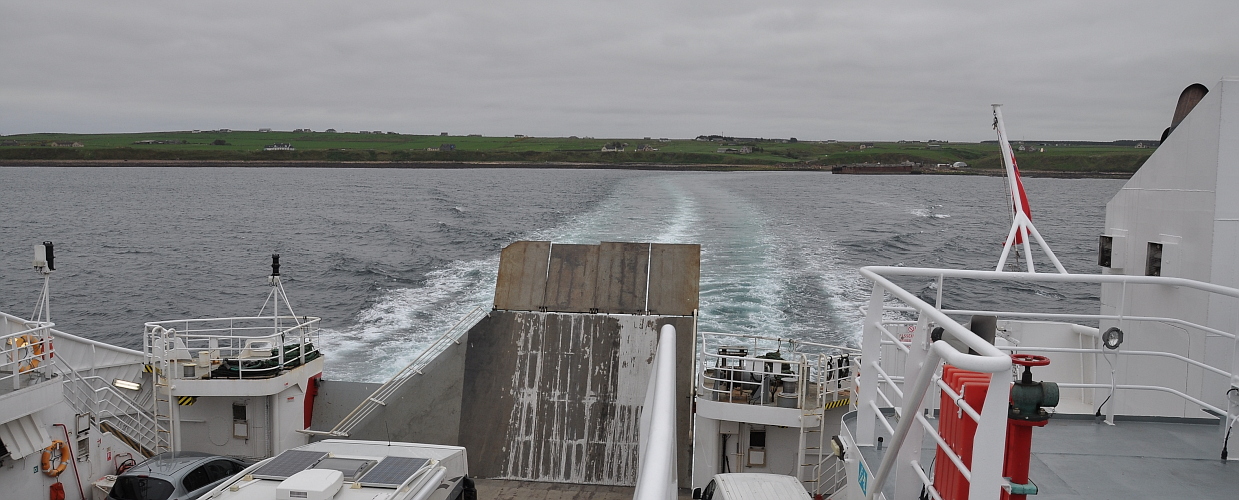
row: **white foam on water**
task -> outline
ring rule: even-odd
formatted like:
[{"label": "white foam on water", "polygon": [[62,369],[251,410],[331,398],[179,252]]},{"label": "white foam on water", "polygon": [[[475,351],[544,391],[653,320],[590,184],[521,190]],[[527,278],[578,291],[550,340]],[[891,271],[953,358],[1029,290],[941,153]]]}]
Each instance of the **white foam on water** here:
[{"label": "white foam on water", "polygon": [[445,268],[428,273],[424,284],[416,287],[388,290],[373,305],[359,312],[356,325],[337,331],[325,331],[322,340],[326,351],[332,354],[326,360],[330,378],[371,382],[384,381],[412,361],[461,318],[476,306],[487,308],[492,301],[498,265],[498,256],[489,259],[452,262]]},{"label": "white foam on water", "polygon": [[[473,308],[479,306],[489,310],[492,304],[499,259],[496,254],[493,258],[470,261],[454,261],[444,268],[428,272],[424,285],[387,291],[372,305],[359,313],[356,325],[337,331],[325,331],[322,342],[326,351],[333,354],[326,359],[331,378],[375,382],[384,381],[412,361]],[[623,186],[592,210],[569,218],[565,223],[517,239],[594,244],[602,241],[688,242],[698,222],[694,200],[673,184],[664,183],[651,186],[647,181]]]}]

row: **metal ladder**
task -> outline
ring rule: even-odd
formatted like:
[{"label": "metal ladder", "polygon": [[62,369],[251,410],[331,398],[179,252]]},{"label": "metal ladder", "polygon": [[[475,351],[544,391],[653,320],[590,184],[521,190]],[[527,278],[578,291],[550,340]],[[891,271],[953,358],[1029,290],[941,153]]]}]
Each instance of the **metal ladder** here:
[{"label": "metal ladder", "polygon": [[166,330],[160,329],[153,345],[152,353],[147,365],[152,381],[152,404],[156,436],[154,447],[154,452],[159,453],[175,450],[176,406],[172,393],[171,378],[173,364],[168,355],[169,345],[174,337],[176,330]]}]

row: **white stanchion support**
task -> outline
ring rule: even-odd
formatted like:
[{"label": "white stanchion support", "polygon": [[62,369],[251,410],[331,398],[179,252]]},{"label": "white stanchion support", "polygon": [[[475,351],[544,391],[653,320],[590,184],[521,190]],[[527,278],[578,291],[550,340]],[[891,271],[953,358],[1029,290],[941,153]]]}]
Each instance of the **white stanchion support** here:
[{"label": "white stanchion support", "polygon": [[672,325],[664,325],[660,330],[656,353],[640,422],[639,450],[640,454],[638,475],[633,500],[676,500],[678,492],[678,470],[676,452],[675,364],[676,330]]}]

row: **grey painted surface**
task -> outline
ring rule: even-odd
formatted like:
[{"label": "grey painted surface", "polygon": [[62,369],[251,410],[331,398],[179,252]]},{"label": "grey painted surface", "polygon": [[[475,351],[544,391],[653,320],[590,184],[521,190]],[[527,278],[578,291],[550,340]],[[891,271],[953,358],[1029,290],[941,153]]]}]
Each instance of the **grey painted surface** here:
[{"label": "grey painted surface", "polygon": [[494,309],[513,310],[535,310],[542,306],[545,294],[546,276],[551,243],[540,241],[517,241],[504,248],[501,252],[494,305]]},{"label": "grey painted surface", "polygon": [[548,311],[559,312],[587,312],[594,307],[594,294],[598,271],[599,245],[554,244],[551,249],[549,270],[547,274],[545,305]]},{"label": "grey painted surface", "polygon": [[649,243],[620,243],[604,242],[600,244],[598,280],[595,284],[595,307],[599,312],[618,314],[639,314],[646,310],[646,292],[649,251]]},{"label": "grey painted surface", "polygon": [[376,383],[352,382],[328,380],[323,379],[318,382],[318,392],[314,400],[312,420],[310,429],[315,430],[327,431],[340,421],[369,395],[382,384]]},{"label": "grey painted surface", "polygon": [[667,316],[691,316],[698,307],[700,268],[700,244],[665,244],[605,242],[598,245],[556,244],[545,242],[514,242],[502,251],[496,288],[495,309],[508,310],[621,314],[651,314]]},{"label": "grey painted surface", "polygon": [[[350,433],[349,439],[372,440],[384,440],[451,445],[457,445],[461,416],[461,396],[466,343],[469,337],[467,333],[458,345],[450,346],[423,370],[423,374],[414,376],[363,422]],[[329,430],[382,384],[330,381],[324,381],[319,388],[312,428],[318,430]]]},{"label": "grey painted surface", "polygon": [[465,363],[460,444],[468,448],[472,473],[480,477],[594,484],[631,485],[635,483],[640,410],[648,383],[658,328],[669,321],[677,326],[677,426],[681,482],[688,485],[691,462],[691,403],[693,318],[682,318],[496,311],[472,329]]},{"label": "grey painted surface", "polygon": [[[1069,499],[1148,498],[1218,499],[1239,497],[1239,474],[1235,473],[1233,462],[1225,463],[1219,459],[1223,440],[1217,424],[1129,421],[1120,421],[1115,425],[1097,424],[1091,419],[1053,418],[1046,427],[1034,429],[1029,478],[1039,487],[1038,500]],[[875,473],[887,448],[878,453],[871,447],[860,447],[871,473]],[[929,464],[934,457],[935,443],[927,435],[922,445],[922,464]],[[842,420],[855,433],[855,413],[850,413]],[[893,477],[883,491],[893,499]],[[890,440],[883,427],[878,425],[878,434]]]},{"label": "grey painted surface", "polygon": [[[629,500],[633,498],[635,488],[624,486],[590,485],[537,482],[510,480],[499,480],[477,479],[476,484],[479,499],[484,500]],[[692,498],[690,489],[681,488],[678,494],[679,499],[687,500]]]},{"label": "grey painted surface", "polygon": [[692,244],[653,244],[651,250],[648,295],[648,307],[650,314],[669,315],[692,315],[698,307],[700,272],[700,245]]}]

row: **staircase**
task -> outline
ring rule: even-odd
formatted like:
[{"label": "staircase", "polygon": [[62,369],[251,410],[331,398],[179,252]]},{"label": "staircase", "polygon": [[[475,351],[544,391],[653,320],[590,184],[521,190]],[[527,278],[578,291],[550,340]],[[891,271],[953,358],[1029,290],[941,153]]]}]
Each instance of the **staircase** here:
[{"label": "staircase", "polygon": [[112,433],[131,447],[147,457],[172,449],[169,428],[166,421],[161,421],[151,412],[114,387],[109,382],[98,376],[84,376],[66,363],[56,363],[57,369],[65,379],[64,388],[65,398],[78,414],[90,414],[92,424],[98,425],[101,430]]}]

